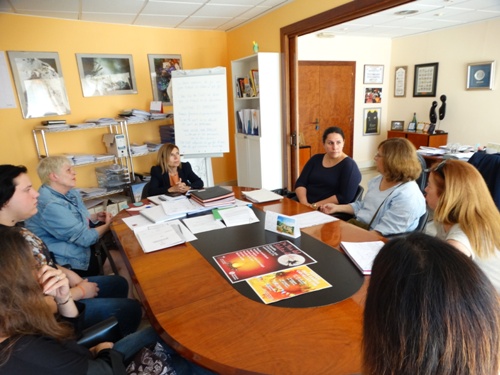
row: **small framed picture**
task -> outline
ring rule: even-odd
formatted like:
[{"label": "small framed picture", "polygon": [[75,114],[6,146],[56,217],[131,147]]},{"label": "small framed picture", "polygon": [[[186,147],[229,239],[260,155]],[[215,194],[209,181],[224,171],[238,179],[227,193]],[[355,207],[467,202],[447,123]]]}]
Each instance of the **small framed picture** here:
[{"label": "small framed picture", "polygon": [[405,97],[406,95],[407,70],[407,66],[399,66],[395,68],[394,93],[394,97]]},{"label": "small framed picture", "polygon": [[423,64],[415,65],[414,82],[414,86],[413,97],[436,97],[436,90],[438,73],[438,69],[439,63],[429,63],[427,64]]},{"label": "small framed picture", "polygon": [[381,112],[381,108],[364,108],[364,118],[363,135],[376,135],[380,134]]},{"label": "small framed picture", "polygon": [[467,90],[492,90],[493,88],[494,73],[495,61],[484,62],[474,63],[468,64],[467,69]]},{"label": "small framed picture", "polygon": [[410,122],[408,125],[408,129],[406,130],[411,131],[416,131],[416,123],[414,122]]},{"label": "small framed picture", "polygon": [[391,130],[404,130],[404,121],[391,121]]},{"label": "small framed picture", "polygon": [[384,65],[364,65],[364,79],[363,83],[366,84],[383,84]]},{"label": "small framed picture", "polygon": [[165,107],[173,104],[172,99],[172,90],[171,81],[172,71],[178,70],[182,70],[183,67],[182,62],[181,55],[174,54],[170,55],[162,55],[148,54],[148,58],[150,71],[151,81],[153,92],[153,97],[155,101],[161,101]]},{"label": "small framed picture", "polygon": [[423,131],[425,126],[425,123],[423,122],[418,122],[417,125],[416,130],[419,131]]},{"label": "small framed picture", "polygon": [[382,102],[382,89],[381,87],[378,87],[374,88],[365,88],[365,103],[377,103],[377,104]]}]

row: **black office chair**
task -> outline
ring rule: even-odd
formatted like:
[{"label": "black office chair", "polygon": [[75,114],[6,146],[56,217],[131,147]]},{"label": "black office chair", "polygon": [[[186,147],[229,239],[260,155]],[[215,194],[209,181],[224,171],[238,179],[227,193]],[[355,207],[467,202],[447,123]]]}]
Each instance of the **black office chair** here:
[{"label": "black office chair", "polygon": [[[346,221],[350,220],[352,218],[355,216],[347,213],[336,213],[331,215],[341,220]],[[355,195],[351,203],[354,202],[360,201],[362,198],[364,192],[364,188],[360,185],[359,185]]]},{"label": "black office chair", "polygon": [[105,342],[115,342],[123,338],[123,336],[119,327],[118,321],[116,317],[112,316],[82,331],[82,335],[77,341],[77,343],[86,347],[90,348],[100,343]]},{"label": "black office chair", "polygon": [[147,182],[144,186],[142,191],[141,198],[142,199],[146,199],[149,195],[149,188],[150,182]]},{"label": "black office chair", "polygon": [[471,164],[478,170],[483,177],[486,183],[494,201],[500,211],[500,153],[492,154],[488,154],[484,152],[477,152],[472,155],[472,157],[467,161]]},{"label": "black office chair", "polygon": [[419,177],[415,180],[420,189],[423,194],[425,193],[425,189],[427,185],[428,174],[429,172],[428,171],[427,164],[423,156],[419,153],[417,153],[417,156],[420,162],[422,169],[422,171]]}]

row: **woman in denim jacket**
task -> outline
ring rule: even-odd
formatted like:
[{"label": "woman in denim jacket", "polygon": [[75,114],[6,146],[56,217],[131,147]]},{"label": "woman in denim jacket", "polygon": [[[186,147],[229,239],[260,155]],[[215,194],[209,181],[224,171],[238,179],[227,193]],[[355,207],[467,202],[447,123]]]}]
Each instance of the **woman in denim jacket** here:
[{"label": "woman in denim jacket", "polygon": [[[53,156],[42,159],[37,167],[37,171],[43,185],[39,188],[38,207],[38,213],[26,221],[25,226],[43,240],[53,254],[57,263],[62,265],[66,265],[82,277],[97,275],[99,271],[98,262],[92,247],[105,234],[109,231],[112,218],[111,214],[104,212],[92,215],[87,210],[79,193],[74,189],[76,185],[76,173],[70,161],[65,156]],[[129,297],[132,297],[132,286],[130,276],[127,271],[121,256],[115,249],[110,252],[121,276],[125,277],[129,283]],[[109,261],[104,264],[106,270]]]}]

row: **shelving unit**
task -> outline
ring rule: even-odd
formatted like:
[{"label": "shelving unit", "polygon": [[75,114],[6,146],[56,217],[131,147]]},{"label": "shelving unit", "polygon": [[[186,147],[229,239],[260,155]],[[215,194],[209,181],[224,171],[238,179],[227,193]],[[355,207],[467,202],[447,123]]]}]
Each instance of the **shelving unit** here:
[{"label": "shelving unit", "polygon": [[[38,158],[41,159],[51,155],[49,143],[49,139],[58,134],[72,132],[79,132],[98,129],[105,130],[98,133],[98,142],[104,144],[102,141],[102,136],[107,133],[116,134],[124,134],[126,142],[128,155],[123,157],[114,156],[113,158],[105,160],[97,160],[92,162],[77,164],[73,166],[78,167],[95,164],[116,163],[127,169],[132,181],[135,181],[135,176],[134,159],[143,156],[148,155],[155,152],[148,152],[137,154],[132,154],[131,149],[131,141],[129,129],[135,125],[142,126],[151,124],[164,125],[171,125],[172,119],[164,120],[153,120],[141,122],[137,122],[129,123],[125,120],[119,120],[114,124],[58,128],[36,128],[32,130]],[[90,196],[84,200],[99,198],[121,193],[123,193],[124,189],[108,189],[107,193]]]},{"label": "shelving unit", "polygon": [[[258,188],[278,189],[283,187],[282,141],[282,126],[280,84],[280,53],[263,52],[237,60],[231,61],[235,127],[235,136],[238,186]],[[259,128],[258,135],[243,132],[238,126],[238,110],[251,109],[259,110]],[[258,70],[259,82],[259,95],[254,97],[238,97],[237,92],[238,78],[250,77],[251,70]]]}]

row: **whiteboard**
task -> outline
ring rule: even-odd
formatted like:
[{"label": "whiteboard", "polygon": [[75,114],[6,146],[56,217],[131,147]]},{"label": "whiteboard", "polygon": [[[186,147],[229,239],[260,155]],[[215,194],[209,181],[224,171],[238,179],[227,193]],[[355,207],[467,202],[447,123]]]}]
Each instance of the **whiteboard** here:
[{"label": "whiteboard", "polygon": [[172,86],[175,138],[176,144],[184,155],[220,156],[225,152],[229,152],[228,118],[226,72],[226,68],[221,67],[211,69],[185,70],[177,70],[172,72]]}]

